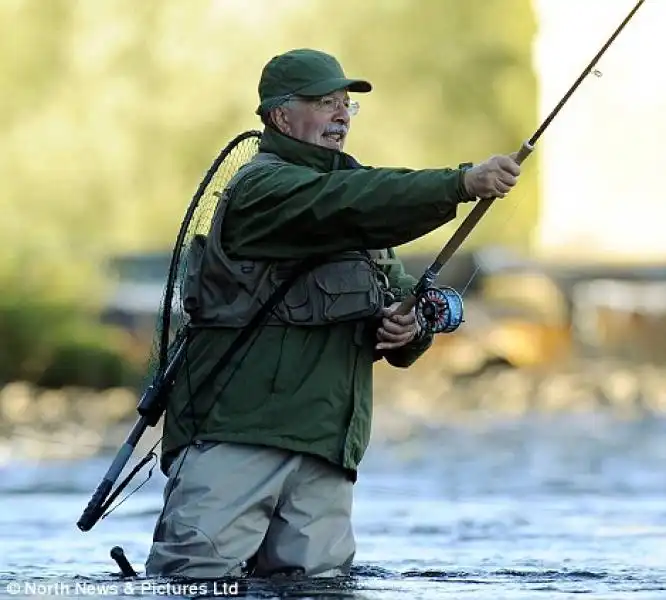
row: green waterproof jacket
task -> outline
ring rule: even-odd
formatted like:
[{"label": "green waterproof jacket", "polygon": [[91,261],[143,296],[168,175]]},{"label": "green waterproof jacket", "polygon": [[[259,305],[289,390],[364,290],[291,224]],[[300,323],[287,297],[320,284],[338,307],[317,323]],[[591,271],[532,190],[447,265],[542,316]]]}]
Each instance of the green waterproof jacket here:
[{"label": "green waterproof jacket", "polygon": [[[175,451],[196,440],[258,444],[312,454],[345,469],[354,480],[371,432],[373,363],[380,358],[401,369],[410,366],[433,342],[428,337],[380,355],[374,350],[377,322],[345,322],[318,327],[266,326],[244,346],[209,384],[199,385],[236,337],[239,330],[218,328],[200,331],[191,339],[165,413],[162,469],[166,469]],[[369,249],[388,249],[394,258],[393,247],[415,239],[455,218],[458,203],[474,200],[466,195],[463,180],[464,167],[421,170],[362,167],[347,154],[295,140],[268,127],[261,138],[260,151],[277,155],[289,164],[267,163],[240,180],[229,201],[223,228],[223,245],[229,257],[251,259],[302,259],[314,254]],[[383,267],[397,296],[407,293],[416,283],[399,262]]]}]

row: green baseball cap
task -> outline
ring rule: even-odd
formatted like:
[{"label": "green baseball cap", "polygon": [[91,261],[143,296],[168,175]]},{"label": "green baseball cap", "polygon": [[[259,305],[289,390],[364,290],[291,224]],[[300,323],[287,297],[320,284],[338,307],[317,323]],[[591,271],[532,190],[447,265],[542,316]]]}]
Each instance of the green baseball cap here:
[{"label": "green baseball cap", "polygon": [[258,88],[260,104],[255,113],[257,114],[279,105],[291,95],[319,97],[341,89],[347,89],[352,92],[366,93],[372,90],[371,84],[364,80],[347,78],[338,60],[325,52],[305,48],[292,50],[274,57],[264,66]]}]

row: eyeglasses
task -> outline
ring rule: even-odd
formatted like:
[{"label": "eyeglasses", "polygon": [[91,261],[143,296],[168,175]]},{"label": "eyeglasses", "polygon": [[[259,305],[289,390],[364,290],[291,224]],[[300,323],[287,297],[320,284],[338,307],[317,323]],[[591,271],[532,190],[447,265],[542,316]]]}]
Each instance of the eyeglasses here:
[{"label": "eyeglasses", "polygon": [[338,111],[344,106],[350,116],[354,116],[358,114],[360,107],[359,102],[348,99],[349,98],[342,99],[332,96],[325,96],[315,99],[304,97],[293,97],[289,99],[305,102],[312,105],[317,111],[325,112],[331,114]]}]

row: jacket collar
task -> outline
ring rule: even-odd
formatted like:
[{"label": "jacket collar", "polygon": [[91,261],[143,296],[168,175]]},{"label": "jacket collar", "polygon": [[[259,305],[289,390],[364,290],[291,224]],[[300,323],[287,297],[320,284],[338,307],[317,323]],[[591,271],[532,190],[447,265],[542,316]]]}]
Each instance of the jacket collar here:
[{"label": "jacket collar", "polygon": [[328,172],[336,170],[357,168],[362,167],[352,156],[343,152],[308,143],[283,134],[273,127],[267,126],[262,134],[259,151],[277,155],[286,161],[296,165],[309,167],[321,172]]}]

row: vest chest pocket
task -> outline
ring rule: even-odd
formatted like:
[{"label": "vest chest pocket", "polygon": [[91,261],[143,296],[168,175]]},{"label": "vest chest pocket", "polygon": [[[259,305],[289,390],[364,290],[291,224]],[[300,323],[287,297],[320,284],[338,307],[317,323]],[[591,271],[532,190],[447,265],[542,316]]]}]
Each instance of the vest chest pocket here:
[{"label": "vest chest pocket", "polygon": [[312,278],[316,292],[313,299],[316,303],[316,318],[323,323],[361,319],[376,315],[383,308],[384,302],[383,293],[378,283],[374,269],[369,263],[363,260],[344,260],[327,264],[313,271]]},{"label": "vest chest pocket", "polygon": [[[283,299],[278,305],[276,311],[279,315],[280,320],[291,324],[302,325],[312,325],[314,321],[314,317],[315,309],[313,304],[311,287],[308,276],[302,276],[297,278],[288,290]],[[271,290],[271,294],[282,281],[291,275],[292,271],[296,266],[296,262],[285,265],[274,265],[270,272]],[[265,302],[268,296],[262,300]]]}]

